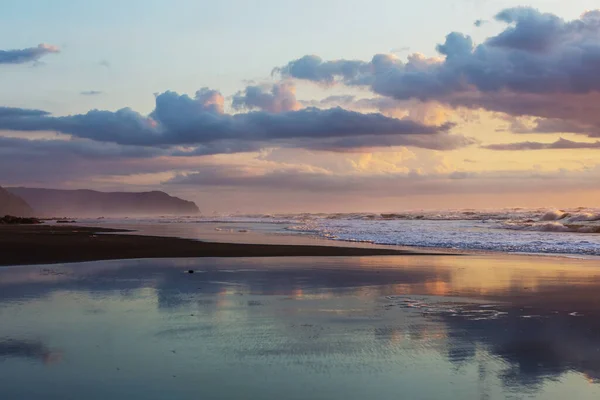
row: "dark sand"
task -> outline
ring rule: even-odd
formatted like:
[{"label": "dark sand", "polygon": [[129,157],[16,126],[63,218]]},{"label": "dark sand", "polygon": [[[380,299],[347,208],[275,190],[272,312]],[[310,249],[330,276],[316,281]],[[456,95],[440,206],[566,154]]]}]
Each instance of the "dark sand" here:
[{"label": "dark sand", "polygon": [[220,257],[257,257],[304,256],[370,256],[393,255],[433,255],[428,252],[372,248],[337,247],[329,246],[285,245],[223,243],[205,242],[180,238],[119,234],[119,230],[112,229],[68,226],[35,225],[0,225],[0,265],[18,265],[59,263],[122,259],[159,258]]}]

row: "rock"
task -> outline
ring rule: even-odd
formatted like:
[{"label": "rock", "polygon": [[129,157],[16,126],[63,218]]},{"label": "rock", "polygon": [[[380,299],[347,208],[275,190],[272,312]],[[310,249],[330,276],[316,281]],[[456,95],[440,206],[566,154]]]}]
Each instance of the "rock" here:
[{"label": "rock", "polygon": [[24,217],[17,217],[9,215],[7,215],[3,217],[0,217],[0,225],[5,224],[40,224],[43,222],[42,221],[36,218]]}]

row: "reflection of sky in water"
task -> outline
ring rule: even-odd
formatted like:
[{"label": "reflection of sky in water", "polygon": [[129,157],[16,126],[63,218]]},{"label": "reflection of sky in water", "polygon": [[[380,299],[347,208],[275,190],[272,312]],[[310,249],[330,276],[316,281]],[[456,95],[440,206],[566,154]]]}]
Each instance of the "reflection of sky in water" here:
[{"label": "reflection of sky in water", "polygon": [[[2,268],[0,277],[0,398],[162,399],[167,398],[353,399],[372,398],[435,399],[562,398],[600,399],[600,341],[597,295],[600,273],[590,262],[554,259],[454,257],[375,257],[347,259],[158,260],[120,261],[51,266]],[[194,268],[195,274],[183,273]]]}]

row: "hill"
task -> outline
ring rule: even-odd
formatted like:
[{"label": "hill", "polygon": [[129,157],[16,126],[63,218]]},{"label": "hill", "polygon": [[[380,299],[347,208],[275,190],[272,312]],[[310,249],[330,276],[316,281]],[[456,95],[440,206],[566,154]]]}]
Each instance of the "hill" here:
[{"label": "hill", "polygon": [[10,215],[20,217],[31,217],[34,213],[32,209],[28,203],[18,196],[0,187],[0,218],[6,215]]},{"label": "hill", "polygon": [[102,192],[90,190],[67,190],[13,187],[5,189],[11,193],[24,199],[33,209],[38,216],[109,216],[158,215],[192,215],[200,212],[195,203],[171,196],[161,191],[143,192]]}]

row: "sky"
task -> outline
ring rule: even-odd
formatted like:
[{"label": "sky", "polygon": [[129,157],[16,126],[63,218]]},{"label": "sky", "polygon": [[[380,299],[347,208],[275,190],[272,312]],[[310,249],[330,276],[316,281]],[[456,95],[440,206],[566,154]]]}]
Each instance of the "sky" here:
[{"label": "sky", "polygon": [[1,0],[0,9],[0,185],[133,191],[162,190],[197,202],[203,212],[311,212],[396,211],[414,209],[599,206],[600,185],[600,13],[598,0],[521,1],[503,0],[424,0],[413,2],[392,0],[220,1],[187,0],[151,1]]}]

